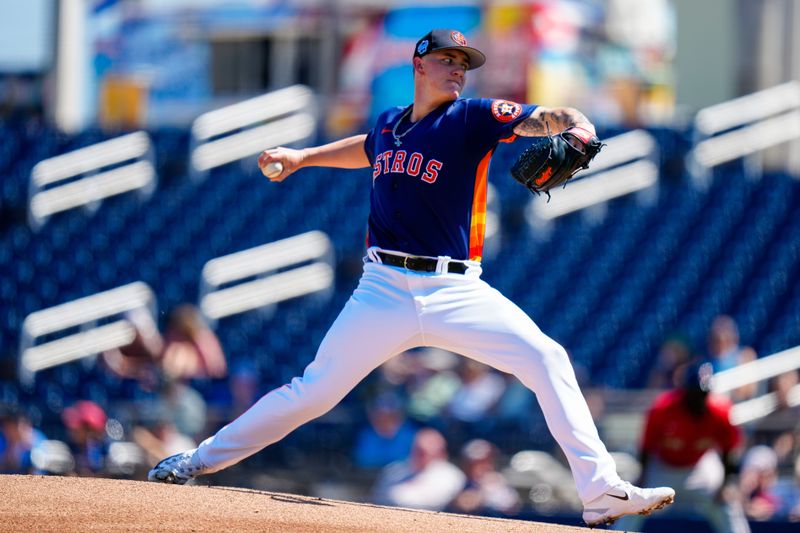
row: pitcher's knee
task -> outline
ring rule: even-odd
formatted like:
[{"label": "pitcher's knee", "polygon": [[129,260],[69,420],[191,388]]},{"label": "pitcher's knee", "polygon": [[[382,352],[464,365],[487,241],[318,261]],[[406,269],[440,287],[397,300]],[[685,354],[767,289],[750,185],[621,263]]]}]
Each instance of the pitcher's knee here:
[{"label": "pitcher's knee", "polygon": [[544,365],[550,372],[558,370],[565,371],[567,370],[572,371],[572,364],[568,352],[559,344],[555,342],[545,348],[541,353],[542,361]]},{"label": "pitcher's knee", "polygon": [[343,396],[337,390],[322,388],[318,386],[309,386],[302,383],[293,382],[291,388],[294,398],[289,407],[289,410],[301,418],[312,419],[322,415],[329,411],[340,401]]},{"label": "pitcher's knee", "polygon": [[554,343],[552,350],[552,357],[560,362],[570,363],[570,358],[568,353],[564,347],[557,343]]}]

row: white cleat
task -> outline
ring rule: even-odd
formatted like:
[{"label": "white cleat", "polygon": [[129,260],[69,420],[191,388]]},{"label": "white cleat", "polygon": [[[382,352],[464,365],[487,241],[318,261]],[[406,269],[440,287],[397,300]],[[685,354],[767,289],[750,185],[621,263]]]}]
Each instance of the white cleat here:
[{"label": "white cleat", "polygon": [[590,527],[601,525],[609,525],[622,516],[638,514],[647,515],[674,502],[675,491],[668,487],[662,487],[650,489],[637,487],[629,483],[625,482],[610,489],[599,497],[584,505],[583,520]]},{"label": "white cleat", "polygon": [[197,449],[192,449],[166,458],[159,462],[148,474],[148,480],[155,482],[183,485],[197,476],[206,473],[206,469],[199,460],[195,453]]}]

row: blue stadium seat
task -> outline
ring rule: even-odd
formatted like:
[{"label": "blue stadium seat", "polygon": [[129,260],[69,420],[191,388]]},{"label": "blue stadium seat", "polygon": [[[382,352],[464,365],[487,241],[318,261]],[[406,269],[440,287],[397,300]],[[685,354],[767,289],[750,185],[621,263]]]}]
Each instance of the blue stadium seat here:
[{"label": "blue stadium seat", "polygon": [[[634,195],[610,201],[605,219],[592,222],[578,212],[554,220],[547,238],[527,228],[503,228],[498,256],[486,261],[485,278],[529,313],[544,331],[563,343],[597,384],[613,387],[642,387],[665,337],[679,328],[687,332],[697,347],[703,345],[710,320],[716,313],[729,313],[739,321],[742,338],[763,355],[800,343],[800,238],[800,183],[785,174],[770,174],[750,182],[736,165],[718,171],[709,189],[694,189],[674,161],[688,145],[683,132],[664,130],[656,133],[664,143],[664,169],[656,204],[643,207]],[[148,282],[156,291],[160,310],[167,311],[182,302],[196,302],[200,270],[208,259],[317,228],[330,234],[339,261],[356,264],[363,254],[370,181],[368,171],[304,170],[303,179],[277,185],[265,181],[256,171],[235,164],[211,171],[204,181],[193,183],[187,174],[188,132],[180,128],[153,132],[160,183],[150,199],[127,193],[104,201],[94,214],[79,209],[56,215],[36,234],[16,219],[0,230],[0,298],[15,304],[0,311],[0,338],[5,345],[18,346],[20,323],[29,312],[137,280]],[[356,282],[346,278],[328,303],[310,297],[279,304],[271,317],[256,311],[221,320],[215,327],[230,361],[251,362],[260,369],[266,391],[301,373]],[[0,123],[0,169],[7,177],[0,186],[0,206],[24,209],[30,170],[40,159],[106,138],[99,130],[69,137],[42,127],[21,135]],[[146,394],[108,375],[65,364],[64,370],[43,373],[37,396],[51,415],[78,394],[102,401]],[[501,219],[517,217],[530,197],[507,173],[520,146],[499,147],[490,172],[503,208]],[[519,433],[530,442],[536,441],[540,421],[533,420]],[[22,154],[19,165],[10,162],[14,152]]]}]

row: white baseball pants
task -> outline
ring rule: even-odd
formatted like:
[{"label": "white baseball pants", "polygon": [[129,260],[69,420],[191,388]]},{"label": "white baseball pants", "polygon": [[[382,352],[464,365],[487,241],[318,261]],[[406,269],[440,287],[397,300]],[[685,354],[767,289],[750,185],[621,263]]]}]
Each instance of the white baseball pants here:
[{"label": "white baseball pants", "polygon": [[[473,262],[465,274],[420,273],[366,261],[363,274],[356,289],[324,338],[313,361],[300,377],[264,396],[247,411],[200,445],[197,456],[211,472],[230,466],[279,440],[301,425],[327,412],[373,370],[396,354],[418,346],[433,346],[461,354],[515,376],[536,394],[550,430],[567,457],[582,501],[591,501],[619,482],[615,464],[601,441],[565,350],[542,332],[522,310],[480,278],[481,267]],[[446,272],[446,258],[440,258],[440,272]]]}]

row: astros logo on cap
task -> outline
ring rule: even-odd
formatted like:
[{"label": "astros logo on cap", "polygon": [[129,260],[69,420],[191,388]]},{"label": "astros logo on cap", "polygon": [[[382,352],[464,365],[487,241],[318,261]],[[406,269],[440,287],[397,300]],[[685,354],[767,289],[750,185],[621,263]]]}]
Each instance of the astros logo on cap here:
[{"label": "astros logo on cap", "polygon": [[519,116],[522,110],[522,106],[520,104],[506,100],[493,100],[491,109],[494,118],[499,121],[504,123],[513,120]]},{"label": "astros logo on cap", "polygon": [[451,38],[454,42],[460,46],[467,46],[467,41],[463,34],[462,33],[457,31],[453,31],[452,33],[451,31]]}]

